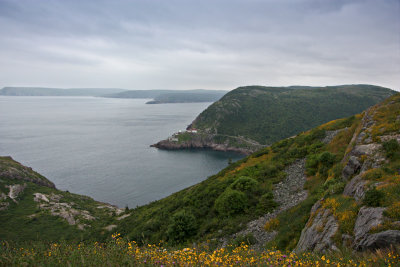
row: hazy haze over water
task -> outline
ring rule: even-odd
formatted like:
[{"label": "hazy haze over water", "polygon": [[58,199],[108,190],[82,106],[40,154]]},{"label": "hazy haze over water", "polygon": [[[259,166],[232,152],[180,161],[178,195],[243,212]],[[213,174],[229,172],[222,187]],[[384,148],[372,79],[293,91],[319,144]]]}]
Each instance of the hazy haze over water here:
[{"label": "hazy haze over water", "polygon": [[55,183],[58,189],[91,196],[95,199],[117,205],[121,207],[141,205],[166,196],[201,181],[225,167],[229,157],[236,159],[242,157],[236,154],[207,151],[162,151],[148,146],[184,128],[211,103],[145,105],[146,100],[97,98],[91,97],[2,97],[0,99],[0,155],[9,155],[23,164],[31,167]]}]

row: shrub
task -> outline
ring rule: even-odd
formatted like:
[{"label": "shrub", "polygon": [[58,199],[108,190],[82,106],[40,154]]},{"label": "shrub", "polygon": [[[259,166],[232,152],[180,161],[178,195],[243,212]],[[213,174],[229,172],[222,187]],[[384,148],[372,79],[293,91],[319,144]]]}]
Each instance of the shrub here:
[{"label": "shrub", "polygon": [[269,178],[276,177],[278,175],[279,171],[277,167],[273,165],[269,165],[269,164],[264,166],[260,173],[260,176],[263,178]]},{"label": "shrub", "polygon": [[250,193],[256,191],[258,184],[258,183],[255,179],[243,176],[242,176],[232,183],[231,187],[232,189],[244,192],[248,192]]},{"label": "shrub", "polygon": [[268,220],[264,226],[265,231],[270,232],[275,230],[278,229],[279,225],[279,219],[275,217],[276,218],[272,218]]},{"label": "shrub", "polygon": [[376,207],[381,205],[384,199],[385,194],[381,191],[377,190],[376,188],[372,188],[366,192],[363,200],[363,204],[369,206]]},{"label": "shrub", "polygon": [[335,163],[336,157],[335,155],[329,152],[326,151],[318,155],[318,160],[323,166],[330,167]]},{"label": "shrub", "polygon": [[338,183],[331,184],[328,188],[327,190],[329,194],[337,194],[342,193],[345,187],[345,183],[341,182],[336,182]]},{"label": "shrub", "polygon": [[236,190],[228,189],[218,197],[215,202],[215,208],[219,214],[224,215],[232,215],[243,211],[247,206],[247,199],[246,195],[242,192]]},{"label": "shrub", "polygon": [[396,140],[392,139],[392,140],[385,142],[382,144],[385,151],[386,155],[389,159],[399,158],[400,145],[399,144]]},{"label": "shrub", "polygon": [[172,218],[172,222],[169,227],[167,232],[169,239],[170,240],[177,243],[180,243],[186,240],[190,237],[194,235],[196,232],[197,227],[196,226],[196,220],[192,213],[184,210],[174,214]]},{"label": "shrub", "polygon": [[373,169],[369,170],[363,174],[363,179],[370,180],[378,180],[383,176],[383,172],[380,168],[378,169]]},{"label": "shrub", "polygon": [[276,206],[277,208],[277,203],[274,201],[272,192],[268,192],[268,193],[262,195],[260,198],[257,208],[260,212],[264,213],[272,211]]},{"label": "shrub", "polygon": [[319,163],[317,155],[311,155],[307,157],[306,164],[306,169],[307,175],[315,175],[318,169],[318,165]]},{"label": "shrub", "polygon": [[395,220],[400,220],[400,202],[395,202],[384,211],[384,215]]}]

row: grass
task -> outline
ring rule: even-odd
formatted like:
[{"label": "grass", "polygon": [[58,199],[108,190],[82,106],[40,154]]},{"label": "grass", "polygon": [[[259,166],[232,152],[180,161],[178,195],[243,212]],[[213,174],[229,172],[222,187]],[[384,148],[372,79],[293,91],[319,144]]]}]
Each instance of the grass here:
[{"label": "grass", "polygon": [[9,243],[4,241],[0,243],[0,265],[5,266],[124,266],[396,266],[400,259],[398,251],[394,248],[387,250],[379,250],[372,253],[355,253],[347,252],[323,254],[306,253],[298,254],[271,249],[272,250],[256,251],[252,250],[244,242],[238,246],[230,245],[225,248],[211,249],[207,244],[194,247],[186,247],[176,248],[164,247],[162,243],[138,246],[136,242],[127,240],[116,233],[104,243],[68,243],[64,241],[53,243],[37,242],[21,244]]}]

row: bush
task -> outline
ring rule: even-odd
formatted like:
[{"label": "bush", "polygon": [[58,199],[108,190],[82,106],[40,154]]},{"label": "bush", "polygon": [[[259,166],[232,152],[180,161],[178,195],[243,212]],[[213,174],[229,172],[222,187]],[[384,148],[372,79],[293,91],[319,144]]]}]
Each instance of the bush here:
[{"label": "bush", "polygon": [[330,167],[334,164],[336,160],[336,156],[333,154],[329,152],[326,151],[320,154],[319,155],[318,160],[323,166]]},{"label": "bush", "polygon": [[214,206],[218,213],[222,215],[232,215],[243,211],[247,206],[247,199],[246,195],[242,192],[236,190],[228,189],[216,199]]},{"label": "bush", "polygon": [[336,161],[336,155],[326,151],[316,155],[311,155],[307,157],[306,166],[306,171],[308,175],[315,175],[318,171],[322,176],[326,176],[328,171]]},{"label": "bush", "polygon": [[307,175],[315,175],[318,170],[318,166],[319,162],[317,155],[311,155],[307,157],[306,162],[306,171]]},{"label": "bush", "polygon": [[385,142],[382,144],[385,151],[386,155],[389,159],[392,159],[399,158],[400,145],[399,144],[396,140],[392,139],[392,140]]},{"label": "bush", "polygon": [[372,188],[366,192],[363,200],[363,204],[368,206],[375,207],[380,206],[382,203],[384,199],[384,194],[383,192],[376,189],[377,188]]},{"label": "bush", "polygon": [[197,227],[196,226],[196,220],[192,213],[184,210],[174,214],[172,218],[172,222],[169,227],[167,235],[168,233],[169,240],[174,241],[172,242],[180,243],[186,240],[190,237],[194,235],[196,232]]},{"label": "bush", "polygon": [[232,183],[231,187],[232,189],[244,192],[248,192],[251,193],[257,190],[258,183],[255,179],[243,176],[242,176]]},{"label": "bush", "polygon": [[266,213],[272,211],[276,206],[277,208],[277,203],[274,201],[272,192],[268,192],[260,197],[260,199],[257,208],[259,212]]}]

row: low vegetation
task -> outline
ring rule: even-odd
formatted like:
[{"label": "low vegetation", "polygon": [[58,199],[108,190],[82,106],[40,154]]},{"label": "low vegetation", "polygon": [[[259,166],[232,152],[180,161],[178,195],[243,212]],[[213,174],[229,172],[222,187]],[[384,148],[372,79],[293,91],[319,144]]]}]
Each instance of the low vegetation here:
[{"label": "low vegetation", "polygon": [[248,244],[243,243],[238,246],[230,246],[213,250],[206,245],[198,247],[175,248],[165,247],[161,244],[148,244],[139,247],[135,241],[130,241],[117,234],[113,234],[112,239],[102,243],[96,242],[87,244],[83,243],[76,244],[67,242],[47,243],[31,243],[24,246],[17,246],[3,241],[0,245],[0,265],[7,266],[97,266],[113,266],[117,265],[132,266],[397,266],[400,256],[396,250],[381,250],[374,253],[336,253],[322,254],[306,253],[298,254],[276,250],[255,251],[249,248]]}]

